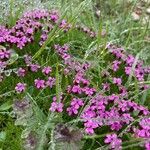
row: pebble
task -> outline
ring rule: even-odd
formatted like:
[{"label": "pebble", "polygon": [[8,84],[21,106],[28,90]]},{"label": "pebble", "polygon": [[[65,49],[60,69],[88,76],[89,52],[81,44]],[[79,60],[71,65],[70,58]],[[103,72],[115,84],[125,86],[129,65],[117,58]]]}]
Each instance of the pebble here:
[{"label": "pebble", "polygon": [[146,13],[150,15],[150,7],[146,9]]},{"label": "pebble", "polygon": [[101,11],[99,10],[96,11],[96,16],[99,17],[100,17],[101,13]]},{"label": "pebble", "polygon": [[143,2],[149,4],[150,2],[150,0],[142,0]]},{"label": "pebble", "polygon": [[131,14],[134,21],[136,21],[140,20],[140,16],[134,12]]},{"label": "pebble", "polygon": [[149,18],[150,17],[147,16],[143,17],[142,22],[144,25],[148,23],[149,22]]}]

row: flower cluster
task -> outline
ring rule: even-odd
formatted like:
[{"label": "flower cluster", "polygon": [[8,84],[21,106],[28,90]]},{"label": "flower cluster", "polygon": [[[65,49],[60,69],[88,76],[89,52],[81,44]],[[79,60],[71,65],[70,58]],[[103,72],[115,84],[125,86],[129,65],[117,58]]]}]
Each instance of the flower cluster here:
[{"label": "flower cluster", "polygon": [[116,134],[110,134],[106,136],[105,142],[106,144],[110,144],[110,148],[113,149],[117,149],[118,150],[122,149],[121,143],[122,145],[122,140],[118,138]]},{"label": "flower cluster", "polygon": [[[134,99],[132,96],[137,88],[142,92],[148,90],[150,87],[146,84],[143,83],[150,72],[150,67],[144,67],[142,60],[137,60],[133,55],[129,54],[123,49],[111,44],[108,44],[106,50],[107,52],[102,65],[105,67],[105,70],[99,70],[98,72],[101,77],[101,82],[95,81],[89,78],[88,73],[93,71],[93,67],[91,63],[85,61],[81,62],[73,57],[70,46],[66,43],[62,45],[56,43],[53,47],[54,52],[59,56],[58,60],[63,64],[59,66],[58,72],[61,72],[62,76],[67,78],[67,85],[62,90],[61,96],[57,91],[55,94],[53,88],[57,82],[56,78],[54,77],[56,68],[54,67],[57,65],[48,65],[48,63],[43,66],[39,64],[39,62],[32,59],[32,55],[27,54],[23,55],[24,65],[17,67],[16,74],[19,79],[21,78],[21,82],[16,83],[14,88],[17,94],[25,92],[29,85],[34,85],[37,91],[41,90],[46,95],[46,88],[55,95],[52,100],[50,106],[49,111],[53,112],[62,113],[64,112],[71,117],[79,115],[78,116],[82,121],[86,133],[91,135],[97,132],[97,128],[106,127],[114,133],[107,135],[104,141],[112,149],[122,149],[122,141],[121,136],[117,136],[117,133],[123,132],[129,125],[129,129],[134,136],[138,138],[149,139],[150,137],[150,118],[146,117],[150,115],[150,111],[146,107],[139,104],[137,99],[141,96],[139,92],[139,97]],[[66,32],[73,27],[66,20],[58,21],[60,17],[58,11],[38,10],[27,12],[16,23],[16,25],[9,29],[3,26],[0,26],[0,44],[12,45],[22,49],[29,43],[35,42],[35,33],[40,32],[40,41],[38,41],[40,46],[47,40],[49,32],[53,30],[54,26],[57,24],[59,28]],[[2,81],[4,69],[8,66],[8,61],[11,57],[11,50],[1,47],[0,48],[0,81]],[[96,33],[85,27],[76,26],[76,28],[86,33],[91,37],[95,37]],[[136,80],[137,85],[132,84],[128,86],[128,81],[131,80],[133,76],[133,80]],[[24,80],[28,76],[32,75],[31,82],[27,83],[28,77],[25,84]],[[146,149],[150,149],[150,142],[146,140],[145,145]],[[24,107],[24,103],[17,102],[15,106]],[[137,125],[132,124],[135,120],[141,118]]]},{"label": "flower cluster", "polygon": [[9,63],[9,60],[11,56],[11,50],[9,50],[2,46],[0,46],[0,82],[2,82],[3,81],[4,73]]},{"label": "flower cluster", "polygon": [[25,88],[26,84],[22,83],[18,83],[15,88],[15,90],[19,93],[26,91],[25,90]]},{"label": "flower cluster", "polygon": [[[108,45],[107,49],[111,55],[116,59],[112,61],[112,66],[110,71],[108,70],[104,77],[103,90],[104,93],[111,90],[112,94],[109,95],[97,94],[94,96],[95,93],[97,93],[96,89],[92,88],[90,81],[86,77],[86,71],[90,69],[90,64],[83,64],[75,61],[69,53],[69,49],[68,45],[61,46],[59,45],[55,45],[56,50],[63,60],[67,70],[67,75],[70,71],[74,71],[75,73],[73,81],[73,84],[68,86],[67,91],[68,92],[80,98],[72,98],[70,105],[67,109],[68,114],[72,116],[73,115],[77,115],[79,111],[78,109],[84,106],[85,104],[84,100],[80,99],[81,95],[89,98],[89,102],[83,110],[80,117],[83,119],[85,130],[86,133],[90,134],[94,134],[94,130],[99,127],[108,126],[113,131],[119,132],[131,123],[134,122],[135,118],[134,114],[136,113],[138,117],[142,116],[146,116],[150,114],[150,111],[145,107],[135,102],[130,100],[130,96],[128,92],[128,88],[124,86],[125,82],[122,77],[118,76],[117,73],[121,68],[124,73],[124,76],[129,77],[132,73],[134,77],[136,77],[139,82],[144,81],[144,78],[149,74],[149,68],[143,67],[143,62],[139,60],[136,63],[135,69],[132,68],[135,62],[135,57],[131,55],[126,53],[122,48],[118,48],[113,45]],[[118,139],[116,133],[108,136],[104,143],[110,143],[110,148],[115,149],[121,149],[121,143],[122,143],[121,139]],[[112,84],[119,88],[118,89],[117,94],[113,93],[114,89],[110,89]],[[139,86],[142,90],[142,86],[146,91],[150,87],[141,83]],[[137,137],[142,137],[138,135],[138,129],[137,132]],[[147,148],[149,143],[146,143]],[[140,133],[144,131],[139,130]],[[143,138],[147,138],[144,135]]]},{"label": "flower cluster", "polygon": [[49,110],[53,112],[62,112],[63,110],[63,106],[65,105],[61,102],[62,100],[62,95],[61,95],[59,100],[58,101],[57,97],[53,97],[53,103],[52,101],[51,106]]},{"label": "flower cluster", "polygon": [[[17,21],[16,24],[16,25],[9,29],[3,26],[0,26],[0,43],[9,43],[10,45],[14,44],[18,46],[17,47],[21,49],[27,45],[27,44],[32,42],[35,40],[34,36],[37,31],[41,32],[41,38],[39,44],[42,45],[47,39],[49,32],[53,29],[55,24],[58,24],[59,14],[57,11],[39,10],[33,10],[35,11],[30,11],[25,13],[22,17],[22,18]],[[68,31],[71,27],[71,26],[66,20],[62,20],[62,21],[59,25],[59,27],[65,31]],[[43,22],[45,23],[42,23]]]},{"label": "flower cluster", "polygon": [[[9,29],[4,26],[0,26],[0,43],[7,43],[11,45],[13,44],[17,45],[18,48],[23,49],[28,43],[32,43],[35,39],[34,35],[39,31],[41,33],[40,40],[39,44],[41,45],[47,40],[48,36],[48,35],[53,29],[56,24],[58,25],[60,29],[61,29],[65,32],[67,32],[72,26],[71,24],[66,21],[68,20],[63,19],[59,24],[59,20],[60,16],[58,12],[59,11],[54,10],[50,11],[46,10],[35,10],[27,12],[22,16],[21,20],[20,18],[13,27]],[[95,32],[92,31],[86,27],[83,28],[85,29],[81,31],[88,33],[90,37],[95,37]]]},{"label": "flower cluster", "polygon": [[149,150],[150,148],[150,140],[149,142],[150,136],[150,118],[148,117],[146,117],[142,119],[139,121],[139,128],[137,127],[133,127],[133,130],[136,137],[143,138],[144,140],[144,142],[146,150]]},{"label": "flower cluster", "polygon": [[[117,59],[118,59],[117,61],[113,62],[113,67],[112,67],[114,71],[117,71],[119,68],[119,66],[118,66],[121,62],[120,61],[125,64],[124,70],[126,74],[126,75],[130,76],[128,75],[132,74],[136,77],[138,81],[144,81],[144,77],[149,73],[149,67],[143,67],[143,62],[140,60],[138,60],[137,63],[134,56],[130,54],[127,54],[122,48],[118,48],[115,46],[110,44],[110,45],[107,46],[108,49],[111,54]],[[135,63],[135,67],[133,70],[133,66]]]},{"label": "flower cluster", "polygon": [[87,34],[92,38],[96,37],[96,33],[87,27],[78,25],[76,25],[76,28],[80,31],[82,31]]},{"label": "flower cluster", "polygon": [[84,105],[84,103],[82,99],[73,98],[73,100],[71,100],[71,106],[67,108],[67,110],[69,114],[70,115],[76,114],[74,115],[78,114],[78,109]]}]

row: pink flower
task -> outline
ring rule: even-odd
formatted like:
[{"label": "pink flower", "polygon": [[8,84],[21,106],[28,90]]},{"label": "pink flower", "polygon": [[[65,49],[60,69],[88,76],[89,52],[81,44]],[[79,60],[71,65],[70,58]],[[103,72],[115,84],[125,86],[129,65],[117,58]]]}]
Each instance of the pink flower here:
[{"label": "pink flower", "polygon": [[113,79],[113,83],[119,86],[120,85],[122,84],[122,80],[123,79],[119,78],[114,77]]},{"label": "pink flower", "polygon": [[118,138],[116,134],[108,134],[106,137],[105,141],[103,141],[107,144],[110,144],[110,148],[113,149],[121,150],[122,148],[121,143],[122,145],[122,140],[119,138]]},{"label": "pink flower", "polygon": [[128,75],[130,75],[132,70],[132,67],[125,67],[125,73]]},{"label": "pink flower", "polygon": [[126,87],[122,86],[119,87],[119,91],[121,95],[122,96],[127,96],[128,94]]},{"label": "pink flower", "polygon": [[50,87],[51,89],[55,84],[56,79],[51,77],[50,76],[46,82],[46,85]]},{"label": "pink flower", "polygon": [[32,62],[32,56],[28,55],[24,55],[24,60],[27,65],[30,65]]},{"label": "pink flower", "polygon": [[91,96],[95,93],[96,90],[93,88],[86,87],[82,88],[82,90],[86,95]]},{"label": "pink flower", "polygon": [[48,75],[50,72],[51,74],[52,68],[48,66],[49,67],[44,67],[42,71],[42,73],[45,73],[43,74]]},{"label": "pink flower", "polygon": [[45,81],[44,80],[36,79],[35,78],[34,84],[35,82],[35,86],[39,89],[41,89],[45,88]]},{"label": "pink flower", "polygon": [[34,31],[33,28],[28,28],[26,31],[27,34],[33,34]]},{"label": "pink flower", "polygon": [[98,127],[98,123],[96,121],[92,120],[88,120],[85,124],[84,122],[84,126],[86,127],[85,132],[88,134],[94,134],[94,130],[92,130]]},{"label": "pink flower", "polygon": [[128,124],[133,121],[134,121],[133,117],[130,117],[132,116],[128,113],[124,113],[122,116],[123,123],[124,121],[127,125]]},{"label": "pink flower", "polygon": [[108,100],[113,101],[118,101],[119,100],[119,96],[114,94],[108,96]]},{"label": "pink flower", "polygon": [[86,128],[85,131],[86,133],[91,135],[95,133],[94,132],[93,128]]},{"label": "pink flower", "polygon": [[72,88],[72,92],[77,94],[81,94],[81,87],[78,85],[74,85]]},{"label": "pink flower", "polygon": [[16,87],[15,88],[15,89],[17,93],[21,93],[21,92],[25,91],[26,84],[22,83],[17,83]]},{"label": "pink flower", "polygon": [[104,91],[109,91],[110,89],[110,84],[108,83],[104,83],[102,84],[103,88]]},{"label": "pink flower", "polygon": [[142,118],[144,119],[140,120],[139,124],[142,128],[146,130],[150,130],[150,118]]},{"label": "pink flower", "polygon": [[115,60],[116,61],[113,61],[112,69],[115,73],[119,68],[119,65],[122,63],[119,61]]},{"label": "pink flower", "polygon": [[134,56],[130,55],[128,55],[128,57],[126,59],[126,63],[130,66],[132,66],[135,60]]},{"label": "pink flower", "polygon": [[6,68],[7,64],[6,62],[0,60],[0,70],[2,70]]},{"label": "pink flower", "polygon": [[55,22],[59,19],[59,17],[58,12],[54,11],[53,10],[50,14],[50,19]]},{"label": "pink flower", "polygon": [[150,150],[150,142],[146,142],[145,145],[146,150]]},{"label": "pink flower", "polygon": [[83,107],[84,103],[82,99],[74,98],[73,98],[71,102],[71,106],[67,108],[67,111],[69,114],[70,115],[76,114],[74,115],[78,114],[78,110],[82,105]]},{"label": "pink flower", "polygon": [[10,51],[6,50],[0,50],[0,58],[2,59],[7,58],[7,60],[10,56]]},{"label": "pink flower", "polygon": [[17,76],[22,77],[24,77],[25,76],[26,70],[22,68],[19,68],[17,72]]},{"label": "pink flower", "polygon": [[122,127],[121,123],[118,121],[112,123],[111,123],[110,127],[111,125],[111,130],[114,130],[119,131]]},{"label": "pink flower", "polygon": [[38,64],[30,64],[30,68],[32,72],[37,72],[40,67]]},{"label": "pink flower", "polygon": [[64,107],[63,103],[56,102],[52,102],[51,105],[50,109],[49,110],[53,112],[56,112],[54,111],[58,112],[62,112],[63,110],[63,105]]}]

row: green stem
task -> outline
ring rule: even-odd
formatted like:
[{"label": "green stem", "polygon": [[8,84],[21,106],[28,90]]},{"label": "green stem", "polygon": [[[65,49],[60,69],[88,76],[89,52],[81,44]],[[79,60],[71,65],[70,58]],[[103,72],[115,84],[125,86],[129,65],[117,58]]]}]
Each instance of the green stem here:
[{"label": "green stem", "polygon": [[48,119],[46,124],[45,125],[43,129],[43,131],[41,135],[37,149],[38,150],[44,150],[44,146],[46,135],[46,133],[48,129],[49,128],[53,118],[54,118],[54,114],[52,113],[48,115]]}]

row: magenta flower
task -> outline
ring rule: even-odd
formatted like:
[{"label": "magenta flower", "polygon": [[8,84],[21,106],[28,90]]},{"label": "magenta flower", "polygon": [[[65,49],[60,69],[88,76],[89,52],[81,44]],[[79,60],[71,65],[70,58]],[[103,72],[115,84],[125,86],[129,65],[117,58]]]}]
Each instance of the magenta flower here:
[{"label": "magenta flower", "polygon": [[27,38],[28,37],[24,36],[20,38],[17,44],[17,47],[21,49],[23,49],[24,45],[25,46],[27,42]]},{"label": "magenta flower", "polygon": [[122,80],[123,79],[114,77],[113,79],[113,83],[119,86],[122,84]]},{"label": "magenta flower", "polygon": [[3,80],[3,77],[0,73],[0,82],[4,81]]},{"label": "magenta flower", "polygon": [[135,74],[136,78],[140,81],[144,81],[144,70],[141,68],[136,68],[135,70]]},{"label": "magenta flower", "polygon": [[81,92],[81,87],[79,85],[75,85],[73,86],[71,91],[74,93],[79,94],[81,94],[82,90]]},{"label": "magenta flower", "polygon": [[55,22],[59,19],[59,17],[58,12],[54,11],[50,13],[50,19]]},{"label": "magenta flower", "polygon": [[24,92],[26,87],[26,84],[22,83],[17,83],[16,87],[15,88],[16,92],[19,93]]},{"label": "magenta flower", "polygon": [[89,109],[85,109],[87,110],[85,111],[81,114],[81,118],[84,119],[84,122],[87,122],[89,119],[94,118],[96,117],[96,113],[95,112],[90,110],[90,107]]},{"label": "magenta flower", "polygon": [[125,67],[125,73],[128,75],[130,75],[132,70],[132,67]]},{"label": "magenta flower", "polygon": [[42,71],[42,74],[43,72],[46,76],[47,75],[52,72],[52,68],[48,66],[49,67],[44,67]]},{"label": "magenta flower", "polygon": [[6,62],[0,60],[0,70],[2,70],[6,68],[7,64]]},{"label": "magenta flower", "polygon": [[[122,127],[121,123],[118,121],[116,121],[110,124],[111,130],[119,131]],[[120,120],[121,120],[121,119],[120,118]]]},{"label": "magenta flower", "polygon": [[3,49],[5,50],[0,50],[0,58],[2,59],[7,58],[7,60],[10,56],[10,51]]},{"label": "magenta flower", "polygon": [[126,87],[122,86],[120,86],[119,89],[120,95],[123,96],[127,96],[128,94]]},{"label": "magenta flower", "polygon": [[[141,129],[134,129],[135,134],[136,136],[141,138],[145,138],[149,137],[150,133],[149,130]],[[147,135],[148,135],[148,136],[147,137]]]},{"label": "magenta flower", "polygon": [[103,83],[102,86],[104,91],[109,91],[110,89],[110,84],[108,83]]},{"label": "magenta flower", "polygon": [[60,24],[60,28],[63,28],[65,32],[69,30],[71,28],[71,24],[68,24],[66,20],[62,20]]},{"label": "magenta flower", "polygon": [[26,70],[22,68],[19,68],[17,72],[17,76],[22,77],[24,77],[26,73]]},{"label": "magenta flower", "polygon": [[150,150],[150,142],[146,142],[145,145],[146,150]]},{"label": "magenta flower", "polygon": [[28,28],[26,31],[27,34],[33,34],[34,31],[33,28]]},{"label": "magenta flower", "polygon": [[83,107],[84,103],[82,99],[74,98],[73,98],[71,102],[71,106],[67,108],[67,111],[69,115],[78,114],[78,110],[82,105]]},{"label": "magenta flower", "polygon": [[91,96],[95,93],[96,90],[93,88],[86,87],[82,88],[82,90],[86,95]]},{"label": "magenta flower", "polygon": [[119,61],[115,60],[114,62],[113,60],[112,69],[115,73],[119,68],[119,65],[122,63]]},{"label": "magenta flower", "polygon": [[41,39],[39,44],[42,45],[43,45],[43,43],[47,40],[48,36],[47,33],[43,33],[41,36]]},{"label": "magenta flower", "polygon": [[126,101],[122,100],[123,101],[119,101],[118,106],[118,107],[122,112],[129,111],[130,107],[128,107],[128,105]]},{"label": "magenta flower", "polygon": [[128,55],[128,57],[126,59],[126,63],[130,66],[132,66],[135,60],[134,56],[130,55]]},{"label": "magenta flower", "polygon": [[47,81],[46,80],[46,85],[50,87],[51,88],[55,85],[56,79],[52,77],[49,77]]},{"label": "magenta flower", "polygon": [[[57,99],[57,97],[55,95],[53,98],[54,103],[55,101],[56,103]],[[59,98],[60,98],[58,101],[61,100],[63,100],[61,99],[63,98],[61,94]]]},{"label": "magenta flower", "polygon": [[139,123],[139,124],[142,128],[146,130],[150,130],[150,118],[143,118]]},{"label": "magenta flower", "polygon": [[85,131],[86,133],[91,135],[95,133],[94,132],[93,128],[86,128]]},{"label": "magenta flower", "polygon": [[37,72],[40,67],[38,64],[30,64],[30,68],[32,72]]},{"label": "magenta flower", "polygon": [[51,105],[50,109],[49,110],[53,112],[56,112],[54,111],[58,112],[62,112],[63,110],[63,105],[64,107],[63,103],[56,102],[52,102]]},{"label": "magenta flower", "polygon": [[45,81],[43,80],[37,79],[36,78],[34,82],[36,87],[36,88],[41,89],[45,88]]},{"label": "magenta flower", "polygon": [[24,55],[24,60],[27,65],[30,65],[32,62],[32,56],[28,55]]},{"label": "magenta flower", "polygon": [[88,134],[93,134],[94,132],[93,128],[94,129],[97,128],[99,126],[97,122],[93,120],[89,119],[91,120],[88,120],[85,124],[84,122],[85,129],[86,127],[85,132]]},{"label": "magenta flower", "polygon": [[74,115],[78,114],[78,109],[77,109],[73,107],[69,107],[68,106],[67,111],[69,115],[70,116],[76,114]]},{"label": "magenta flower", "polygon": [[108,100],[113,101],[114,101],[118,102],[119,98],[119,96],[114,94],[108,96]]},{"label": "magenta flower", "polygon": [[122,145],[122,140],[119,138],[118,138],[116,134],[108,134],[106,137],[105,141],[103,141],[107,144],[110,144],[110,148],[113,149],[121,150],[122,148],[121,143]]}]

